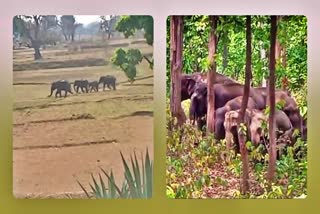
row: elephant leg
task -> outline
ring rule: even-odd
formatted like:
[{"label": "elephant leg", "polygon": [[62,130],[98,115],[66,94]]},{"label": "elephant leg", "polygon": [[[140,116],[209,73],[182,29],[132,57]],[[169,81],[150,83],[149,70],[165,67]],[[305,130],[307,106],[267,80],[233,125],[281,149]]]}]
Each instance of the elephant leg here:
[{"label": "elephant leg", "polygon": [[107,86],[110,90],[112,89],[110,85],[110,83],[108,83]]},{"label": "elephant leg", "polygon": [[65,90],[65,97],[67,97],[67,90]]},{"label": "elephant leg", "polygon": [[80,87],[82,92],[83,94],[84,92],[83,86]]},{"label": "elephant leg", "polygon": [[106,83],[104,83],[103,86],[103,91],[105,91],[105,87]]}]

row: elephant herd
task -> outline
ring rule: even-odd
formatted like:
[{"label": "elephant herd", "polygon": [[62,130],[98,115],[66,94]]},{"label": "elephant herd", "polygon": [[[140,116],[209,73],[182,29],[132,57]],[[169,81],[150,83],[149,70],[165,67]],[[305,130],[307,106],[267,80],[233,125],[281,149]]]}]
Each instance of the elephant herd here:
[{"label": "elephant herd", "polygon": [[99,90],[99,85],[103,83],[103,91],[105,91],[105,88],[106,84],[109,89],[117,90],[116,89],[116,79],[114,76],[110,75],[105,75],[107,76],[101,76],[99,80],[100,81],[94,81],[90,82],[87,80],[76,80],[72,83],[66,80],[62,80],[56,81],[51,84],[51,92],[49,96],[47,97],[51,97],[54,91],[56,90],[55,96],[56,98],[59,94],[60,98],[62,96],[61,92],[64,91],[65,93],[65,98],[67,95],[67,93],[73,94],[71,84],[73,84],[73,88],[75,92],[79,93],[81,89],[81,93],[86,93],[94,91],[94,92],[98,92]]},{"label": "elephant herd", "polygon": [[[215,116],[214,135],[217,140],[225,139],[229,147],[235,147],[239,150],[237,123],[244,93],[244,86],[236,81],[217,72],[214,84],[213,82],[214,94]],[[295,141],[294,132],[295,129],[299,130],[302,140],[306,140],[307,130],[306,121],[301,115],[297,103],[287,90],[275,89],[275,100],[277,104],[280,100],[284,104],[282,110],[276,110],[275,115],[275,124],[277,132],[277,143],[288,145],[292,145]],[[206,116],[208,103],[207,100],[207,75],[197,72],[192,74],[183,74],[181,78],[181,101],[191,99],[189,118],[192,124],[196,124],[201,131],[206,122]],[[250,87],[249,98],[245,116],[245,123],[247,127],[247,135],[254,145],[258,145],[262,142],[264,135],[263,123],[267,123],[268,118],[264,113],[267,103],[267,87]]]}]

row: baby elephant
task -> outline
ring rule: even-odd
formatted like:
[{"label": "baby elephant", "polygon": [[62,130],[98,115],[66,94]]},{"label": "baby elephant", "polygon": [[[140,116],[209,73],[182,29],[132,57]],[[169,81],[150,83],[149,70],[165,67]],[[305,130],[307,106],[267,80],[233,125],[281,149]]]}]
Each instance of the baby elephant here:
[{"label": "baby elephant", "polygon": [[[267,123],[268,117],[261,111],[255,109],[251,110],[247,109],[245,116],[245,123],[248,128],[247,135],[253,144],[256,145],[260,144],[261,139],[264,135],[263,128],[262,129],[263,123]],[[224,125],[226,132],[226,140],[228,148],[235,146],[239,149],[239,144],[237,132],[237,122],[239,115],[239,110],[235,111],[230,111],[225,114],[225,120]],[[278,133],[278,137],[286,136],[285,138],[291,139],[292,129],[293,128],[289,118],[283,111],[277,110],[275,112],[275,120],[276,130],[283,133]]]},{"label": "baby elephant", "polygon": [[80,88],[83,94],[84,92],[88,93],[89,84],[88,80],[75,80],[74,82],[74,86],[73,86],[75,91],[78,93],[79,93],[79,88]]},{"label": "baby elephant", "polygon": [[71,90],[71,85],[68,81],[64,80],[60,80],[60,81],[53,82],[51,85],[51,91],[50,95],[47,96],[50,97],[52,96],[54,90],[56,90],[55,98],[59,94],[60,98],[61,96],[61,91],[65,91],[65,97],[66,97],[68,92],[72,94],[74,93]]},{"label": "baby elephant", "polygon": [[99,86],[99,85],[98,81],[91,81],[93,82],[89,82],[89,84],[90,92],[94,91],[98,92]]},{"label": "baby elephant", "polygon": [[[215,114],[215,138],[218,140],[224,139],[225,137],[225,131],[224,126],[223,124],[225,120],[225,116],[226,112],[233,110],[238,110],[240,109],[242,104],[243,96],[239,96],[227,102],[223,107],[216,109]],[[248,97],[248,101],[247,108],[250,109],[254,109],[256,108],[256,104],[254,100],[250,97]]]},{"label": "baby elephant", "polygon": [[[249,111],[249,116],[251,119],[250,126],[249,130],[250,130],[251,139],[252,143],[257,144],[261,143],[260,142],[261,137],[264,135],[263,130],[261,127],[263,122],[267,123],[268,119],[268,115],[267,117],[262,111],[254,110],[250,112]],[[287,135],[293,131],[293,127],[291,122],[287,115],[282,111],[280,110],[276,110],[275,113],[274,117],[275,123],[275,128],[278,133],[277,132],[277,137],[279,137],[283,134]],[[290,137],[291,139],[291,136],[287,136]]]},{"label": "baby elephant", "polygon": [[[108,88],[111,89],[113,88],[113,90],[116,90],[116,79],[115,77],[110,75],[105,75],[107,76],[101,76],[99,80],[99,84],[103,83],[103,91],[105,91],[105,86],[106,84]],[[110,87],[111,85],[112,87],[112,88]]]}]

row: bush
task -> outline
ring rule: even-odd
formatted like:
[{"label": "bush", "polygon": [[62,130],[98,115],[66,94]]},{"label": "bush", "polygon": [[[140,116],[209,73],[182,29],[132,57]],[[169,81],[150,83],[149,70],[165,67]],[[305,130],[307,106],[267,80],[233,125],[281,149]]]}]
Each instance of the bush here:
[{"label": "bush", "polygon": [[110,199],[123,198],[151,198],[152,194],[153,168],[153,164],[150,158],[147,149],[145,158],[141,157],[141,163],[140,167],[135,152],[134,155],[134,160],[131,156],[131,164],[132,168],[130,169],[121,152],[120,153],[123,163],[125,169],[124,174],[125,179],[121,187],[116,184],[113,174],[112,170],[109,174],[101,168],[103,174],[106,176],[107,180],[103,180],[102,176],[99,172],[99,181],[91,174],[93,185],[89,184],[92,192],[87,191],[81,183],[77,181],[81,188],[84,192],[88,198],[106,198]]},{"label": "bush", "polygon": [[226,148],[225,141],[216,141],[213,136],[206,137],[198,130],[190,124],[185,124],[179,128],[175,128],[171,126],[172,122],[171,113],[169,107],[169,102],[167,102],[167,124],[168,134],[167,138],[166,177],[166,193],[168,198],[300,198],[306,197],[307,171],[307,142],[298,139],[294,146],[287,147],[276,162],[277,168],[275,183],[270,188],[265,178],[268,167],[268,155],[264,146],[255,147],[248,141],[246,145],[249,152],[250,178],[250,189],[248,195],[241,195],[239,190],[240,188],[240,178],[242,171],[242,164],[240,154],[235,154],[235,152]]}]

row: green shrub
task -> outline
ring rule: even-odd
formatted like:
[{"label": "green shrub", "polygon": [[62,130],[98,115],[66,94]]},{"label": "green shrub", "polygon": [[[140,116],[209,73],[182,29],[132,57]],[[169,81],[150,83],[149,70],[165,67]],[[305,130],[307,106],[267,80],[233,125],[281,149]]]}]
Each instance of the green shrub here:
[{"label": "green shrub", "polygon": [[99,178],[98,180],[91,174],[93,184],[94,185],[90,184],[91,192],[85,189],[83,185],[78,181],[78,183],[88,198],[105,198],[109,199],[124,198],[151,198],[152,194],[153,172],[153,164],[150,158],[147,149],[145,158],[141,157],[141,163],[140,167],[135,152],[134,154],[134,158],[130,157],[131,159],[131,170],[128,164],[125,160],[121,152],[120,153],[125,170],[124,175],[125,179],[121,186],[117,186],[112,170],[109,175],[104,169],[101,168],[102,174],[106,176],[106,180],[103,179],[101,174],[99,172]]}]

